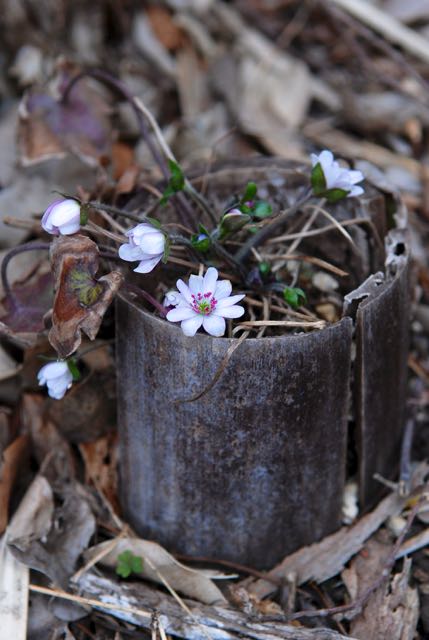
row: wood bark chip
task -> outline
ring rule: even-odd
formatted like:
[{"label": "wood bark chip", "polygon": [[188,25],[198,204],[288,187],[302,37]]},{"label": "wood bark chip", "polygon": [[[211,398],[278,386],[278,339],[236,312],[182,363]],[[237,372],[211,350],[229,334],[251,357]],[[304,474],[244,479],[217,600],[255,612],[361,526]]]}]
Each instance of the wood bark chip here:
[{"label": "wood bark chip", "polygon": [[[170,596],[140,583],[120,583],[88,572],[80,578],[78,585],[80,593],[88,598],[94,598],[102,601],[110,607],[104,611],[118,618],[145,628],[150,629],[152,615],[147,615],[156,611],[166,632],[187,640],[201,640],[206,637],[203,632],[213,640],[345,640],[345,636],[327,628],[309,629],[282,622],[251,618],[245,614],[225,607],[202,605],[189,600],[184,601],[194,616],[187,614],[177,602]],[[101,603],[95,608],[103,610]],[[135,611],[141,609],[140,615]],[[115,612],[115,603],[118,607]]]},{"label": "wood bark chip", "polygon": [[123,277],[120,272],[114,271],[96,280],[99,261],[99,252],[96,244],[87,237],[80,235],[60,236],[53,241],[50,253],[51,262],[55,285],[55,295],[52,318],[52,328],[49,333],[50,344],[56,349],[60,358],[65,358],[72,354],[79,346],[82,339],[82,330],[91,340],[95,339],[104,315],[122,282]]}]

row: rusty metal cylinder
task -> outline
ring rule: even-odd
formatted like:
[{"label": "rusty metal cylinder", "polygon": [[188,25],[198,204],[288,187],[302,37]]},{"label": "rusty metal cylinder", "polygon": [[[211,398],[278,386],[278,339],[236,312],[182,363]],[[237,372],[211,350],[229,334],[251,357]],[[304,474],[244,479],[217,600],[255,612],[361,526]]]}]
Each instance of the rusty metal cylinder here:
[{"label": "rusty metal cylinder", "polygon": [[217,383],[198,400],[187,401],[210,384],[234,339],[197,335],[192,339],[185,337],[179,327],[155,317],[122,296],[117,304],[121,494],[125,515],[141,535],[156,540],[175,552],[228,559],[258,567],[268,567],[290,550],[321,538],[339,527],[344,479],[352,321],[348,318],[323,331],[310,334],[245,340],[235,351]]}]

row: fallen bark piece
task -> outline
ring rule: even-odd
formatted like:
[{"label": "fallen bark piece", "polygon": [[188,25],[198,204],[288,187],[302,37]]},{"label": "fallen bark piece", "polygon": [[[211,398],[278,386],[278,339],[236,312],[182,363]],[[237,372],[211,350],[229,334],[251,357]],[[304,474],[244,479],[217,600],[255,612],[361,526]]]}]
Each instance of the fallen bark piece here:
[{"label": "fallen bark piece", "polygon": [[[300,549],[287,557],[279,564],[266,574],[271,578],[280,580],[293,571],[297,574],[297,585],[302,584],[311,579],[319,583],[324,581],[338,574],[351,557],[361,549],[364,543],[381,525],[390,516],[400,513],[405,503],[405,499],[401,498],[395,494],[391,494],[382,501],[374,511],[363,517],[354,525],[350,527],[344,527],[337,532],[325,538],[320,542]],[[276,586],[264,580],[259,580],[247,587],[250,592],[260,598],[266,597],[276,590]]]},{"label": "fallen bark piece", "polygon": [[185,566],[179,562],[157,543],[137,538],[120,538],[114,548],[109,551],[111,541],[104,542],[88,550],[85,555],[85,560],[89,561],[100,554],[104,549],[108,552],[100,559],[100,563],[113,569],[117,566],[118,556],[128,550],[134,555],[142,558],[142,568],[141,577],[162,584],[161,576],[171,587],[187,596],[198,600],[206,604],[226,603],[226,599],[210,578],[199,571]]},{"label": "fallen bark piece", "polygon": [[66,358],[78,348],[81,342],[82,330],[91,340],[95,339],[104,315],[120,286],[123,279],[121,272],[113,271],[97,280],[95,276],[98,270],[99,258],[99,253],[97,245],[87,237],[79,235],[61,236],[53,241],[50,255],[55,284],[55,296],[52,317],[52,328],[49,333],[49,341],[61,358]]},{"label": "fallen bark piece", "polygon": [[8,549],[3,538],[0,542],[0,640],[26,640],[27,634],[28,598],[29,570],[26,566],[16,561]]},{"label": "fallen bark piece", "polygon": [[[157,612],[161,623],[166,633],[188,640],[243,640],[247,639],[256,640],[345,640],[346,637],[332,630],[323,628],[309,629],[280,622],[269,622],[256,620],[238,611],[218,606],[212,607],[187,600],[185,602],[190,612],[185,611],[172,597],[140,583],[119,584],[111,580],[88,572],[81,577],[78,584],[80,593],[86,597],[99,600],[108,605],[105,610],[103,606],[92,605],[97,609],[133,624],[150,629],[152,616],[147,614]],[[137,608],[141,610],[140,615],[136,612]],[[116,604],[117,610],[111,607]]]}]

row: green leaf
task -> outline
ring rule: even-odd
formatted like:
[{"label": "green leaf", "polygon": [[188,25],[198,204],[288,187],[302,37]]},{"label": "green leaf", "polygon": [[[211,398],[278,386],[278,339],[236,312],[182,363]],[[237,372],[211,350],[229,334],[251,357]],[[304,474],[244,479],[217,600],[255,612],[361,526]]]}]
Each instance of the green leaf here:
[{"label": "green leaf", "polygon": [[271,205],[268,202],[264,201],[258,201],[254,206],[252,212],[252,213],[254,217],[262,219],[268,217],[272,214],[273,210]]},{"label": "green leaf", "polygon": [[172,160],[168,158],[168,165],[170,172],[170,176],[169,185],[173,188],[175,192],[179,191],[183,189],[185,185],[185,177],[183,172],[179,164]]},{"label": "green leaf", "polygon": [[294,308],[298,308],[301,304],[305,302],[307,298],[305,292],[301,288],[295,287],[285,287],[283,290],[283,298],[290,306]]},{"label": "green leaf", "polygon": [[185,177],[183,172],[179,164],[172,160],[168,158],[168,166],[170,171],[170,175],[168,183],[166,188],[160,200],[160,205],[165,205],[170,197],[176,193],[183,190],[185,185]]},{"label": "green leaf", "polygon": [[326,188],[326,181],[324,173],[321,164],[317,163],[312,169],[311,178],[311,182],[314,195],[322,195]]},{"label": "green leaf", "polygon": [[147,216],[146,215],[146,220],[156,228],[160,230],[162,226],[160,221],[155,218]]},{"label": "green leaf", "polygon": [[163,251],[162,261],[164,264],[167,263],[170,252],[171,246],[171,241],[169,236],[165,234],[164,253]]},{"label": "green leaf", "polygon": [[246,201],[250,201],[254,199],[257,193],[257,185],[253,182],[248,182],[243,196],[241,202],[245,203]]},{"label": "green leaf", "polygon": [[210,249],[211,243],[210,237],[205,233],[198,233],[200,234],[195,234],[191,236],[191,243],[194,249],[203,253],[206,253]]},{"label": "green leaf", "polygon": [[88,272],[83,271],[76,267],[69,272],[68,281],[70,289],[77,295],[79,303],[87,307],[91,306],[96,303],[102,294],[104,289],[102,284],[95,282]]},{"label": "green leaf", "polygon": [[263,261],[259,263],[259,270],[262,276],[265,276],[269,274],[271,270],[271,266],[269,262],[265,261]]},{"label": "green leaf", "polygon": [[76,382],[80,380],[81,378],[81,374],[77,365],[77,361],[73,358],[71,358],[66,361],[69,369],[73,377],[73,381]]},{"label": "green leaf", "polygon": [[116,573],[122,577],[125,578],[129,577],[132,573],[141,573],[143,570],[143,561],[142,557],[134,555],[131,550],[127,550],[120,554],[119,553],[117,560]]},{"label": "green leaf", "polygon": [[334,189],[330,189],[325,192],[322,194],[329,202],[334,203],[348,196],[349,193],[350,192],[342,189],[336,188]]}]

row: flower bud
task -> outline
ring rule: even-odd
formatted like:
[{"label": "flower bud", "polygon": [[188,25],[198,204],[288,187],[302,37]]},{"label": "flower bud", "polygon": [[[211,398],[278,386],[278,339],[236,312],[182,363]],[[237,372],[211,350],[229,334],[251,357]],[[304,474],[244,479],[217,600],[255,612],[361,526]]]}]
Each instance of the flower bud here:
[{"label": "flower bud", "polygon": [[53,235],[70,235],[78,232],[81,224],[81,207],[78,201],[71,199],[56,200],[46,209],[41,222],[43,229],[47,232]]},{"label": "flower bud", "polygon": [[71,387],[73,380],[73,376],[66,361],[58,361],[56,362],[51,362],[42,367],[38,373],[39,386],[46,385],[47,387],[48,393],[51,398],[58,399],[63,398],[67,390]]},{"label": "flower bud", "polygon": [[136,261],[140,261],[139,265],[133,271],[143,273],[150,273],[163,257],[166,245],[166,237],[164,233],[151,224],[146,223],[142,223],[133,228],[126,233],[129,242],[120,246],[119,251],[119,255],[121,259],[132,262]]}]

